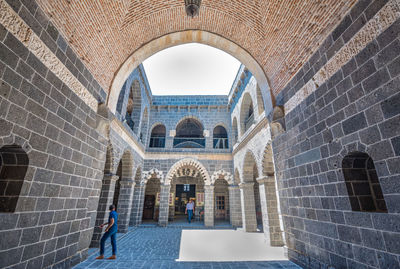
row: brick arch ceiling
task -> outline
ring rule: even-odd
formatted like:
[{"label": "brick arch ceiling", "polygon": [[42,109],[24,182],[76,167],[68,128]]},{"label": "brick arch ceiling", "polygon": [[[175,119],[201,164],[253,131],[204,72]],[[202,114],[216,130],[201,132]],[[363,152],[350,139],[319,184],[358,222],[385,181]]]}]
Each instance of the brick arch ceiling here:
[{"label": "brick arch ceiling", "polygon": [[234,42],[249,52],[262,67],[269,80],[273,94],[279,93],[293,76],[309,58],[357,0],[253,0],[249,1],[235,0],[203,0],[199,16],[193,19],[186,16],[183,0],[108,0],[96,1],[62,0],[58,1],[36,0],[52,20],[104,89],[109,89],[114,76],[121,65],[136,50],[150,41],[169,33],[191,29],[197,29],[212,32]]}]

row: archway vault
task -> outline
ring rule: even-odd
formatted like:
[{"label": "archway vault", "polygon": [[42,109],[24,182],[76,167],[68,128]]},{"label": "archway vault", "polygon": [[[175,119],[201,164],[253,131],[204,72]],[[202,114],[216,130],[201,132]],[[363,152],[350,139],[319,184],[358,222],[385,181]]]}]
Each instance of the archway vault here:
[{"label": "archway vault", "polygon": [[198,171],[198,172],[204,180],[204,184],[207,185],[211,185],[211,179],[207,170],[199,161],[192,158],[185,158],[175,163],[170,169],[165,179],[165,184],[171,184],[171,182],[173,178],[178,172],[181,168],[183,168],[187,167],[192,168]]},{"label": "archway vault", "polygon": [[162,50],[175,46],[188,43],[198,43],[208,45],[222,50],[236,58],[250,70],[256,79],[266,103],[266,111],[272,110],[271,94],[267,78],[261,66],[250,53],[235,43],[219,35],[207,31],[199,30],[186,30],[184,31],[170,33],[155,39],[142,46],[127,58],[116,73],[112,82],[108,99],[108,106],[112,112],[115,112],[118,100],[119,93],[124,83],[130,74],[145,60],[152,55]]}]

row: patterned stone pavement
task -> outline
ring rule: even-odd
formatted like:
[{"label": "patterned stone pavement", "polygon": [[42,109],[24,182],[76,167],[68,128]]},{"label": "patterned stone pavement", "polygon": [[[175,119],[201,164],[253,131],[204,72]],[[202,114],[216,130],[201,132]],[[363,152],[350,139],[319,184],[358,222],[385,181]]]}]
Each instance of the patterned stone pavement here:
[{"label": "patterned stone pavement", "polygon": [[[169,227],[165,228],[153,226],[144,226],[146,227],[133,228],[126,234],[119,234],[118,243],[118,259],[113,261],[107,260],[94,260],[98,254],[97,250],[93,249],[89,250],[91,254],[87,260],[74,267],[74,269],[91,268],[138,268],[177,269],[183,268],[196,269],[204,269],[208,268],[217,269],[254,269],[258,268],[281,269],[300,269],[300,267],[289,261],[228,262],[176,262],[179,256],[181,234],[182,228],[178,227]],[[111,245],[107,241],[106,257],[111,256]]]}]

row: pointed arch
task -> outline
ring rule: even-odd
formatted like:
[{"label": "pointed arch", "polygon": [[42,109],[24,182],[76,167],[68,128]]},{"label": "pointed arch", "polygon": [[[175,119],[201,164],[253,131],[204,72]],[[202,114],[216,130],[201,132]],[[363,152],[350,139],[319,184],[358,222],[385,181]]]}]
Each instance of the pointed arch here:
[{"label": "pointed arch", "polygon": [[222,169],[221,170],[215,171],[211,177],[211,185],[214,185],[216,180],[220,178],[222,178],[230,185],[234,185],[234,180],[232,174]]},{"label": "pointed arch", "polygon": [[165,184],[170,184],[174,176],[180,168],[189,167],[196,169],[205,181],[205,185],[211,185],[211,179],[207,170],[199,161],[192,158],[186,158],[177,162],[172,166],[168,172],[165,180]]},{"label": "pointed arch", "polygon": [[262,162],[262,171],[264,176],[274,176],[275,172],[274,164],[273,159],[273,154],[271,141],[270,143],[269,141],[264,150]]},{"label": "pointed arch", "polygon": [[214,47],[222,50],[236,58],[248,68],[254,76],[260,86],[262,94],[265,94],[266,106],[266,111],[272,111],[272,102],[270,89],[267,78],[263,69],[251,54],[237,44],[228,39],[214,33],[202,30],[185,30],[164,35],[151,41],[140,48],[127,58],[118,71],[116,72],[111,85],[107,103],[111,111],[115,112],[117,107],[118,95],[124,83],[133,70],[139,66],[145,59],[162,50],[167,48],[183,44],[196,42]]},{"label": "pointed arch", "polygon": [[258,177],[260,174],[258,170],[258,167],[257,162],[255,156],[252,151],[248,150],[246,153],[244,158],[242,171],[243,175],[242,181],[245,182],[252,182],[254,181],[254,177]]},{"label": "pointed arch", "polygon": [[243,96],[241,103],[240,112],[240,133],[242,137],[246,131],[250,128],[254,121],[254,109],[253,105],[254,103],[251,96],[247,91]]},{"label": "pointed arch", "polygon": [[132,179],[133,177],[133,166],[134,164],[133,159],[133,155],[129,149],[126,149],[123,154],[120,160],[122,165],[121,170],[122,168],[121,173],[122,179]]}]

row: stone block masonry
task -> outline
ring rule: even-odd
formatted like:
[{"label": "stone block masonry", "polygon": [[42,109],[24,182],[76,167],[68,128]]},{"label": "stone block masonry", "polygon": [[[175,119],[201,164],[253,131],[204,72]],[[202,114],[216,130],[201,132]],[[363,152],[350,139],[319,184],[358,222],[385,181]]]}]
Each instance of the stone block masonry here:
[{"label": "stone block masonry", "polygon": [[[55,43],[62,38],[56,34],[48,20],[38,22],[30,12],[39,12],[37,6],[33,9],[16,0],[12,6],[1,0],[0,61],[1,92],[0,99],[0,148],[19,146],[26,155],[29,165],[21,187],[14,213],[1,213],[0,236],[0,267],[18,266],[24,268],[43,268],[55,265],[66,268],[84,258],[91,239],[97,206],[97,201],[100,190],[105,158],[104,154],[106,147],[95,128],[97,103],[94,111],[91,102],[87,103],[74,87],[75,83],[66,83],[81,79],[80,84],[90,96],[97,95],[101,99],[101,94],[92,87],[81,72],[88,72],[81,69],[76,73],[77,77],[56,59],[53,65],[43,61],[43,57],[48,58],[34,50],[32,41],[23,40],[22,29],[31,36],[35,36],[35,44],[41,44],[44,53],[55,53],[62,48]],[[14,12],[11,21],[7,21],[7,12]],[[67,72],[67,77],[62,77],[61,72]],[[61,67],[58,71],[54,70],[55,65]],[[74,63],[80,65],[75,58]]]},{"label": "stone block masonry", "polygon": [[[396,242],[400,236],[397,226],[400,210],[398,188],[400,158],[398,152],[398,145],[400,115],[398,98],[400,77],[397,66],[400,58],[400,26],[398,1],[360,1],[338,27],[328,38],[315,55],[292,80],[284,91],[276,97],[279,105],[285,105],[303,91],[302,86],[312,82],[312,74],[321,74],[328,59],[343,60],[341,53],[356,44],[355,53],[335,67],[335,73],[325,73],[329,76],[295,104],[285,116],[286,132],[275,139],[273,143],[275,162],[278,168],[277,177],[289,257],[293,261],[307,268],[316,268],[330,266],[337,268],[399,268],[400,247]],[[363,179],[359,177],[362,166],[354,161],[351,176],[353,180],[346,178],[350,173],[343,173],[343,168],[347,167],[345,156],[365,156],[371,157],[374,165],[368,165],[371,183],[363,183]],[[379,27],[375,24],[383,23],[382,31],[371,31],[366,43],[350,43],[355,38],[364,35],[367,27]],[[374,188],[369,190],[368,184]]]}]

